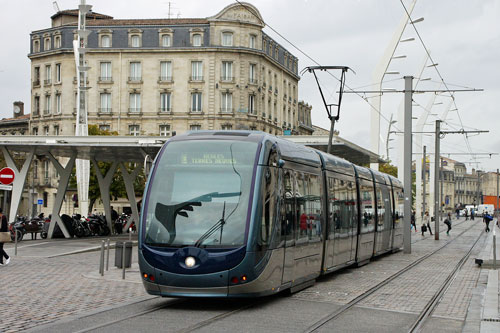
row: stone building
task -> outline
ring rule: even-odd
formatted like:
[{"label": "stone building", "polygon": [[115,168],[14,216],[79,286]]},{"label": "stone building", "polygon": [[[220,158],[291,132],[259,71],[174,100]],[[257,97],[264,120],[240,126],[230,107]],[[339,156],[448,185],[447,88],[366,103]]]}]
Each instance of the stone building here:
[{"label": "stone building", "polygon": [[[206,18],[156,19],[115,19],[111,16],[92,12],[87,15],[86,28],[90,31],[85,56],[89,67],[87,79],[87,108],[89,125],[98,125],[101,130],[115,131],[122,135],[152,135],[171,136],[189,130],[212,129],[218,130],[241,129],[259,130],[277,135],[288,134],[311,134],[313,130],[311,123],[311,106],[298,101],[298,59],[263,31],[264,25],[259,11],[251,3],[229,5],[213,16]],[[73,42],[77,37],[78,10],[64,10],[52,15],[52,26],[30,33],[30,48],[32,97],[29,133],[33,135],[71,135],[75,134],[77,85]],[[33,166],[35,171],[33,184],[37,197],[43,199],[42,211],[49,211],[56,193],[57,175],[49,160],[35,160]],[[72,200],[68,198],[62,212],[72,213]]]},{"label": "stone building", "polygon": [[[110,16],[96,13],[88,13],[87,28],[89,32],[86,56],[88,67],[88,124],[97,124],[100,128],[115,131],[122,135],[170,135],[188,130],[209,129],[246,129],[259,130],[278,135],[285,133],[296,134],[311,134],[310,106],[298,107],[298,59],[283,47],[262,31],[264,25],[260,14],[255,6],[245,3],[229,5],[213,17],[190,19],[114,19]],[[52,16],[52,27],[31,32],[31,49],[29,57],[31,61],[32,91],[31,133],[37,135],[69,135],[74,133],[76,109],[76,70],[72,44],[76,34],[78,10],[64,10]]]}]

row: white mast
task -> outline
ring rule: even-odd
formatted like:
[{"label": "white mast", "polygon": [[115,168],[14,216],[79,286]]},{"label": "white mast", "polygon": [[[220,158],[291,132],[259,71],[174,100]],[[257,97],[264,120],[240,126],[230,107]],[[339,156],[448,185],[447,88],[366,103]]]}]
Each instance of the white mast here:
[{"label": "white mast", "polygon": [[[88,87],[86,87],[87,76],[87,72],[89,68],[85,59],[87,40],[90,31],[86,30],[86,14],[91,10],[92,6],[86,4],[86,0],[81,0],[79,7],[78,26],[78,40],[73,40],[73,45],[76,65],[77,83],[78,88],[77,93],[77,112],[75,136],[88,136],[88,128],[86,94]],[[90,162],[87,160],[76,159],[76,170],[78,194],[80,212],[82,216],[87,216],[89,205],[88,195],[89,185],[89,176]]]}]

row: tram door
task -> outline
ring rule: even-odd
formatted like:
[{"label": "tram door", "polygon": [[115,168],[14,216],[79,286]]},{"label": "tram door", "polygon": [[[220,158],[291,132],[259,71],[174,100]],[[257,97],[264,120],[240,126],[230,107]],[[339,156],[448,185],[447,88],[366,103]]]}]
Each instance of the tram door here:
[{"label": "tram door", "polygon": [[295,204],[293,182],[293,175],[292,171],[285,169],[281,169],[283,182],[281,186],[283,186],[281,193],[282,193],[281,204],[281,214],[282,234],[285,241],[282,284],[284,284],[292,281],[294,272],[295,240],[294,234],[295,230]]}]

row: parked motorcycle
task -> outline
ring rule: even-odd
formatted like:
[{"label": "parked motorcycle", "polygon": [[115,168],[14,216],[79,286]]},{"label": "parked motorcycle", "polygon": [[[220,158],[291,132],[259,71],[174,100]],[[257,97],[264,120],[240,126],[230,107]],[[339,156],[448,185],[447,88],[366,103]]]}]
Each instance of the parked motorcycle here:
[{"label": "parked motorcycle", "polygon": [[110,234],[110,230],[103,215],[95,214],[90,214],[87,219],[90,229],[91,230],[93,235],[104,236],[106,236]]}]

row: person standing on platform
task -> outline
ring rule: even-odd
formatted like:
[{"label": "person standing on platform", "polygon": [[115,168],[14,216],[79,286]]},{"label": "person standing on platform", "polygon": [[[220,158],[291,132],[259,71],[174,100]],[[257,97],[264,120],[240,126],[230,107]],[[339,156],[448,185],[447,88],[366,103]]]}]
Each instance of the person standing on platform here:
[{"label": "person standing on platform", "polygon": [[431,228],[430,221],[431,221],[430,218],[429,213],[430,212],[426,211],[424,217],[423,225],[427,226],[426,227],[426,231],[428,229],[430,233],[430,235],[433,235]]},{"label": "person standing on platform", "polygon": [[416,222],[415,211],[413,211],[411,217],[411,223],[410,230],[415,229],[415,232],[417,232]]},{"label": "person standing on platform", "polygon": [[451,224],[451,219],[449,214],[449,217],[444,220],[444,223],[447,227],[448,228],[446,233],[448,234],[446,235],[449,235],[449,231],[452,229]]},{"label": "person standing on platform", "polygon": [[[3,211],[1,207],[0,210],[0,232],[8,232],[8,224],[7,219],[5,215],[3,215]],[[6,260],[5,265],[8,265],[10,262],[10,258],[7,254],[3,248],[4,244],[4,242],[0,243],[0,266],[4,265],[3,261],[4,257]]]},{"label": "person standing on platform", "polygon": [[483,217],[483,221],[486,225],[485,231],[488,232],[490,232],[489,224],[492,219],[493,219],[490,215],[485,213]]}]

